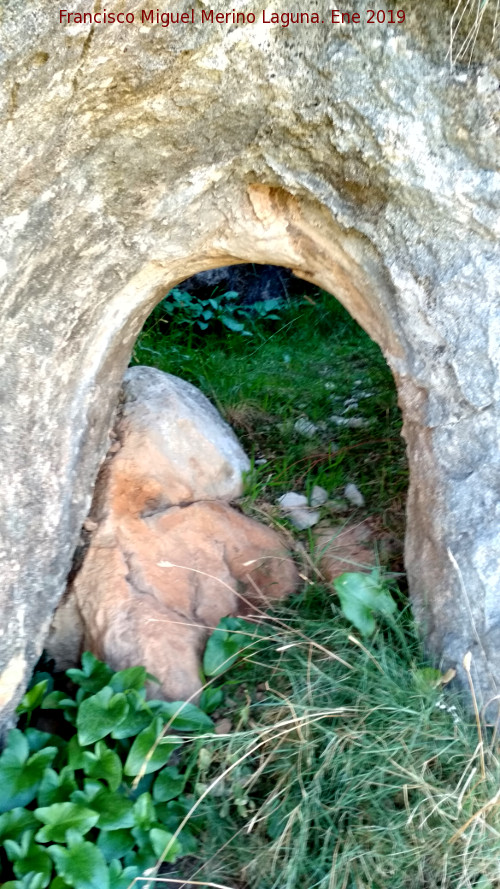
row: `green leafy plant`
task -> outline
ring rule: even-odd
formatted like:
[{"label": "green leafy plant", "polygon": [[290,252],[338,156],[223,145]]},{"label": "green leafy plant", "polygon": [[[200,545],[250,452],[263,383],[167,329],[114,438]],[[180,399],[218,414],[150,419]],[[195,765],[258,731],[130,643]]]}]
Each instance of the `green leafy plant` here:
[{"label": "green leafy plant", "polygon": [[[140,666],[114,672],[88,652],[83,655],[81,668],[66,671],[76,689],[74,696],[62,690],[54,690],[51,676],[37,677],[18,707],[26,729],[12,729],[0,758],[0,815],[1,873],[8,877],[3,889],[125,889],[169,848],[165,858],[169,863],[195,850],[199,825],[195,819],[173,839],[173,835],[191,803],[187,790],[191,760],[182,757],[183,770],[171,762],[174,752],[178,756],[185,741],[214,728],[211,718],[192,703],[146,700],[145,683],[154,679]],[[44,732],[29,724],[43,710],[60,712],[64,737]]]},{"label": "green leafy plant", "polygon": [[203,299],[192,295],[188,292],[178,288],[173,288],[159,304],[155,311],[158,318],[171,319],[171,324],[185,326],[202,331],[212,328],[222,327],[245,336],[252,336],[252,331],[249,326],[253,320],[280,320],[277,312],[281,304],[279,299],[267,299],[250,306],[241,305],[238,291],[228,291],[221,294],[214,292],[210,297]]},{"label": "green leafy plant", "polygon": [[255,629],[253,625],[238,618],[225,617],[221,619],[217,627],[209,638],[205,650],[203,662],[204,674],[209,677],[220,676],[230,668],[238,659],[244,650],[249,647],[249,638],[256,637]]},{"label": "green leafy plant", "polygon": [[375,569],[369,574],[358,572],[345,572],[332,582],[339,597],[342,612],[363,636],[369,636],[375,631],[376,627],[375,615],[392,616],[396,610],[396,604],[382,578],[379,570]]}]

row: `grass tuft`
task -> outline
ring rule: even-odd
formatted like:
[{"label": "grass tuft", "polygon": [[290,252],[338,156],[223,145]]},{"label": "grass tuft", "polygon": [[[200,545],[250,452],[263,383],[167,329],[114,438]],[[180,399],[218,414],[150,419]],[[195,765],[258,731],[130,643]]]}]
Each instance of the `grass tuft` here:
[{"label": "grass tuft", "polygon": [[474,50],[480,34],[484,37],[484,31],[491,30],[491,43],[492,47],[498,39],[498,32],[500,20],[499,14],[500,4],[499,0],[458,0],[450,18],[449,31],[449,47],[447,56],[452,69],[456,62],[464,61],[470,64],[474,54]]},{"label": "grass tuft", "polygon": [[[495,887],[500,877],[499,763],[496,750],[478,744],[476,726],[459,701],[428,680],[421,647],[408,612],[379,628],[373,639],[361,641],[348,629],[332,598],[326,598],[324,587],[312,587],[295,605],[268,619],[264,638],[226,680],[228,711],[237,729],[229,739],[205,738],[199,743],[209,750],[209,769],[200,777],[201,811],[208,824],[202,848],[207,859],[196,875],[250,889],[362,889],[415,889],[419,887]],[[481,778],[483,755],[487,768]]]}]

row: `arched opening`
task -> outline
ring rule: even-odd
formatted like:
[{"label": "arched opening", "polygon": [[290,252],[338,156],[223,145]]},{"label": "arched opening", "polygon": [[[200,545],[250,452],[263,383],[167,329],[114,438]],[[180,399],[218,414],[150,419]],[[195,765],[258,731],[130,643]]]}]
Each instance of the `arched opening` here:
[{"label": "arched opening", "polygon": [[[296,527],[313,527],[322,519],[318,548],[327,540],[328,518],[338,534],[355,519],[356,529],[353,535],[344,529],[345,561],[338,559],[338,571],[351,570],[370,554],[363,542],[370,539],[391,570],[402,572],[407,466],[395,382],[380,349],[331,294],[296,277],[289,269],[271,265],[242,264],[200,273],[180,283],[161,300],[147,320],[135,344],[130,365],[147,365],[187,380],[207,396],[236,433],[253,466],[246,486],[245,507],[249,512],[288,517]],[[308,499],[301,519],[300,507],[280,508],[281,499],[292,492]],[[328,505],[307,515],[314,487]]]},{"label": "arched opening", "polygon": [[442,378],[434,401],[426,370],[434,346],[433,333],[413,347],[410,327],[414,304],[421,296],[410,276],[401,276],[401,263],[392,266],[389,246],[382,257],[361,229],[348,228],[324,206],[303,197],[299,199],[280,189],[257,185],[240,190],[239,185],[224,182],[211,196],[200,198],[199,213],[187,234],[180,221],[144,253],[134,254],[118,276],[105,281],[90,308],[81,294],[78,311],[64,318],[68,334],[56,364],[68,374],[71,367],[71,383],[62,395],[57,372],[47,378],[47,404],[59,422],[56,429],[52,424],[37,485],[39,511],[50,510],[55,534],[36,537],[36,546],[25,552],[15,584],[37,591],[43,578],[43,598],[35,596],[42,631],[26,640],[26,656],[14,657],[5,700],[8,711],[30,665],[34,663],[49,629],[51,613],[63,591],[78,536],[90,504],[91,493],[99,465],[106,452],[119,389],[137,337],[147,317],[170,289],[198,271],[242,262],[269,263],[292,269],[296,275],[333,294],[381,349],[396,379],[411,472],[408,492],[405,558],[412,601],[430,649],[443,656],[445,665],[458,663],[456,652],[470,646],[468,622],[458,631],[447,631],[448,615],[455,615],[457,576],[446,550],[456,532],[449,478],[437,461],[436,446],[449,433],[432,427],[439,421]]},{"label": "arched opening", "polygon": [[[231,819],[245,819],[237,831],[245,840],[223,870],[205,874],[219,884],[241,874],[239,885],[282,887],[281,874],[296,869],[289,886],[316,885],[347,886],[376,876],[378,886],[407,873],[439,873],[439,855],[431,836],[415,840],[413,812],[421,813],[421,826],[434,832],[436,800],[451,807],[444,848],[457,840],[456,815],[462,804],[464,787],[474,787],[477,735],[469,732],[456,771],[452,711],[434,707],[438,693],[412,657],[412,648],[402,666],[395,635],[378,635],[385,645],[375,652],[359,635],[344,629],[340,640],[331,614],[336,605],[323,596],[323,615],[318,615],[317,599],[308,614],[308,635],[282,620],[276,637],[262,639],[275,660],[255,688],[255,705],[264,719],[251,726],[245,685],[236,680],[233,724],[252,746],[196,758],[199,778],[189,786],[200,812],[217,762],[223,770],[216,778],[225,798],[215,795],[215,825],[232,828]],[[425,414],[428,390],[419,381],[417,349],[412,351],[405,310],[409,299],[400,280],[396,304],[388,257],[383,262],[362,232],[346,230],[319,207],[311,207],[272,189],[254,188],[228,211],[229,217],[189,244],[171,241],[158,247],[158,256],[138,266],[120,289],[96,302],[90,324],[79,341],[78,366],[63,433],[51,439],[47,462],[54,468],[67,440],[72,444],[71,459],[62,459],[56,483],[67,494],[57,515],[69,520],[72,528],[80,528],[99,460],[105,451],[106,437],[124,371],[143,322],[170,289],[199,270],[237,262],[279,263],[334,294],[370,337],[383,351],[395,375],[405,420],[411,470],[408,563],[413,565],[413,590],[425,603],[431,629],[442,608],[441,594],[450,571],[443,556],[450,505],[439,497],[447,488],[437,472],[432,430]],[[174,768],[152,791],[171,845],[187,823],[190,800],[171,800],[170,779],[178,789],[186,776]],[[340,398],[334,416],[349,420],[364,400],[357,391],[358,407],[345,403],[354,397],[352,390],[329,390],[333,367],[324,359],[325,374],[317,373],[323,398]],[[291,428],[298,446],[306,448],[310,423],[322,432],[313,397],[299,403]],[[323,460],[326,441],[321,440],[322,459],[301,452],[297,460],[330,473],[338,448],[327,451],[327,469]],[[139,867],[150,866],[160,854],[153,848],[131,850],[126,836],[125,862],[139,853]],[[105,532],[102,540],[100,571],[105,576],[117,556]],[[147,496],[144,524],[153,526],[158,516],[155,487]],[[138,598],[137,612],[146,623],[149,619],[150,591],[145,585]],[[133,566],[128,550],[122,547],[118,565],[125,586]],[[118,626],[117,639],[132,646],[137,663],[136,639],[124,621]],[[239,418],[250,439],[256,436],[255,423],[246,406]],[[122,736],[118,726],[118,746],[127,761],[136,742]],[[178,567],[152,550],[153,568],[163,571]],[[125,694],[122,676],[106,693],[108,701]],[[490,795],[469,800],[471,811],[484,811]],[[156,733],[157,717],[151,710],[134,723],[141,729],[145,717]],[[100,747],[82,760],[93,774]],[[197,837],[185,832],[183,852],[191,852]],[[155,848],[167,840],[164,830],[154,826]],[[293,701],[288,693],[298,675],[301,697]],[[220,698],[204,704],[217,721]],[[53,585],[65,575],[68,563],[61,559]],[[182,499],[173,515],[178,519],[189,508]],[[394,824],[401,828],[402,844],[393,844]],[[234,646],[233,625],[228,625],[225,641]],[[127,688],[140,711],[144,699]],[[103,739],[92,733],[82,735],[89,744]],[[306,496],[314,492],[314,474],[306,484]],[[401,871],[401,856],[412,864],[407,872]],[[472,873],[480,879],[484,872],[480,861]],[[226,846],[225,836],[215,836],[219,849]],[[463,861],[460,852],[455,863],[462,875]],[[294,354],[280,365],[293,368]],[[124,699],[115,703],[125,719]],[[445,853],[443,875],[448,874],[449,856]],[[420,696],[419,681],[427,683],[427,692]],[[182,609],[176,624],[187,625]],[[181,569],[193,573],[193,566],[185,561]],[[291,670],[283,672],[284,653]],[[126,484],[123,491],[129,496],[134,486]],[[37,571],[50,573],[42,561]],[[350,427],[336,423],[337,433]],[[255,446],[270,448],[268,439]],[[234,777],[222,787],[226,773]],[[292,481],[304,483],[301,473]],[[216,834],[207,827],[208,840]]]},{"label": "arched opening", "polygon": [[[367,859],[366,874],[378,867],[377,879],[400,871],[400,854],[373,840],[398,826],[406,855],[414,853],[414,834],[405,835],[409,808],[429,804],[428,775],[414,782],[408,797],[407,774],[413,766],[413,746],[419,752],[436,733],[434,705],[427,702],[438,672],[420,667],[417,644],[402,655],[408,638],[386,623],[372,646],[370,629],[325,593],[325,585],[316,584],[324,601],[302,593],[302,614],[298,629],[289,613],[281,612],[274,626],[270,620],[261,636],[245,612],[246,623],[226,623],[211,638],[223,631],[234,646],[237,634],[249,634],[259,656],[247,663],[258,671],[230,675],[227,687],[206,688],[196,700],[226,739],[210,738],[187,765],[181,754],[166,776],[151,777],[155,804],[170,832],[160,834],[166,845],[181,836],[179,861],[165,871],[171,879],[206,880],[217,885],[263,886],[282,887],[282,874],[293,871],[288,885],[298,887],[314,873],[316,884],[347,885],[343,875],[338,878],[336,860],[355,885],[360,847]],[[330,294],[298,284],[295,295],[286,285],[277,301],[246,302],[242,292],[192,280],[180,283],[158,302],[133,347],[132,370],[146,365],[185,378],[204,392],[239,434],[252,458],[254,496],[246,490],[239,506],[268,523],[280,499],[291,487],[335,521],[360,524],[367,512],[380,519],[385,529],[400,532],[406,477],[394,383],[379,348]],[[141,520],[150,527],[165,509],[154,486],[141,503]],[[176,635],[197,617],[201,622],[200,587],[196,584],[194,616],[176,601]],[[443,704],[438,731],[447,751],[457,711]],[[303,534],[302,546],[312,571],[306,579],[314,587],[314,522]],[[201,573],[196,562],[161,560],[153,549],[156,567]],[[149,588],[138,589],[141,621],[149,622]],[[365,568],[358,544],[357,554],[344,556],[342,570]],[[124,558],[127,584],[137,571],[134,553],[128,549]],[[422,853],[426,870],[439,871],[439,852]],[[139,645],[122,621],[115,640]],[[171,618],[162,613],[156,619],[163,645]],[[342,616],[355,626],[342,637],[334,627]],[[176,517],[196,503],[182,499],[172,507]],[[327,501],[312,503],[316,489],[325,490]],[[190,816],[207,796],[197,824]],[[132,483],[123,493],[133,500],[138,492]],[[203,657],[207,685],[219,674],[209,672]],[[147,848],[140,860],[151,864],[152,852]],[[401,751],[407,757],[395,781]],[[346,495],[350,484],[362,501]],[[269,734],[269,718],[278,724],[274,734]],[[387,749],[395,750],[388,769]],[[185,849],[198,853],[195,864]],[[244,282],[244,266],[235,267]],[[211,783],[222,788],[211,796]],[[263,756],[252,756],[262,745]]]},{"label": "arched opening", "polygon": [[[131,665],[138,659],[161,681],[161,694],[172,699],[187,699],[199,692],[202,653],[208,634],[222,617],[246,613],[257,595],[261,606],[303,588],[299,578],[323,583],[323,594],[331,596],[339,576],[363,572],[382,590],[382,570],[402,576],[407,468],[394,380],[379,347],[331,294],[295,276],[290,269],[270,265],[238,264],[200,273],[171,289],[153,310],[135,344],[121,393],[112,444],[99,476],[63,607],[59,607],[49,648],[59,668],[67,668],[85,648],[117,669]],[[365,623],[354,621],[355,629],[364,633]],[[176,627],[154,627],[157,621]]]},{"label": "arched opening", "polygon": [[[391,296],[390,282],[370,245],[356,232],[346,231],[315,206],[301,204],[281,191],[257,186],[249,188],[230,226],[213,235],[210,251],[176,260],[150,262],[107,304],[101,344],[103,361],[94,378],[117,391],[122,381],[118,374],[133,350],[135,362],[153,364],[195,384],[209,396],[239,433],[253,465],[253,493],[246,491],[248,513],[272,507],[294,522],[299,510],[289,508],[288,494],[301,499],[310,516],[320,490],[319,517],[332,520],[316,543],[318,551],[335,549],[333,561],[342,568],[374,564],[379,557],[376,545],[387,544],[400,569],[406,475],[394,386],[380,348],[401,368],[402,349],[385,307]],[[244,265],[244,260],[254,260],[255,268],[272,266],[294,271],[295,296],[280,282],[280,306],[275,318],[268,317],[268,334],[254,347],[243,317],[255,331],[255,309],[238,298],[231,301],[220,291],[195,300],[179,286],[186,277],[207,269]],[[242,348],[229,357],[222,345],[201,355],[207,320],[215,318]],[[177,340],[169,335],[160,350],[166,351],[165,362],[159,355],[156,342],[148,342],[160,329],[170,311],[171,326],[177,325]],[[201,641],[197,639],[188,685],[176,686],[175,697],[193,693],[199,685],[197,662]],[[138,482],[134,479],[131,487],[146,489],[149,513],[159,510],[148,486],[156,487],[156,479]],[[129,576],[128,545],[114,552],[121,578]],[[331,349],[335,328],[343,327],[346,337],[332,361]],[[348,537],[351,512],[362,527],[361,536]],[[345,558],[336,559],[345,525],[347,537]],[[319,289],[305,299],[300,279]],[[227,369],[229,362],[247,366],[247,374]],[[135,344],[140,328],[152,309],[152,320]],[[210,383],[210,375],[229,389],[225,394]],[[93,567],[94,574],[108,573],[108,564]],[[287,348],[288,331],[294,330],[293,350]],[[383,469],[377,465],[383,449],[388,456]],[[125,474],[121,483],[125,491],[132,484]],[[87,451],[93,442],[88,436],[82,445]],[[106,650],[95,643],[96,652],[104,657]],[[264,315],[273,315],[259,299]],[[75,626],[74,614],[69,610],[69,624]],[[122,627],[110,634],[131,633]],[[189,502],[188,494],[176,502]],[[166,304],[165,293],[174,294]],[[211,612],[210,626],[217,622]],[[349,371],[338,372],[340,364]],[[90,532],[95,522],[91,513]]]}]

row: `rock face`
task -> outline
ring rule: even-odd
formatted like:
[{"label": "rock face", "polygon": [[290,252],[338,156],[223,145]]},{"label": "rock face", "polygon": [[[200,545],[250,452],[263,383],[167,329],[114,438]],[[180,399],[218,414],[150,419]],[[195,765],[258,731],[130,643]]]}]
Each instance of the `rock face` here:
[{"label": "rock face", "polygon": [[[76,0],[72,19],[60,18],[52,0],[3,3],[0,27],[0,149],[2,161],[1,295],[1,486],[0,701],[5,725],[37,659],[62,592],[108,436],[119,387],[136,337],[150,311],[172,286],[200,271],[241,261],[281,265],[333,292],[384,351],[398,387],[410,468],[406,561],[412,600],[430,651],[443,666],[461,666],[464,653],[472,651],[475,688],[484,701],[496,695],[500,678],[499,437],[500,347],[499,264],[499,68],[488,27],[496,5],[488,3],[471,68],[448,63],[450,5],[447,1],[405,4],[405,23],[369,24],[361,0],[350,3],[361,22],[336,25],[315,0],[309,6],[319,23],[269,23],[244,0],[237,11],[256,14],[256,23],[237,21],[218,0],[210,8],[196,7],[192,25],[143,21],[139,5],[129,4],[132,23],[79,22],[74,13],[93,15],[82,0]],[[123,3],[109,0],[106,13],[123,13]],[[201,19],[209,12],[224,13],[224,21]],[[287,14],[284,2],[277,0],[272,9]]]},{"label": "rock face", "polygon": [[141,663],[161,681],[161,695],[174,700],[187,699],[199,691],[201,656],[208,634],[224,616],[247,612],[253,603],[266,608],[270,601],[293,593],[298,579],[295,566],[276,532],[240,514],[224,501],[241,494],[241,473],[249,462],[232,432],[205,397],[191,384],[150,367],[135,367],[127,370],[122,391],[120,417],[116,430],[117,440],[97,480],[91,515],[92,538],[83,563],[56,614],[47,649],[62,670],[75,663],[86,648],[118,670]]},{"label": "rock face", "polygon": [[401,555],[401,549],[397,541],[379,529],[376,522],[368,518],[353,524],[347,523],[330,526],[326,523],[319,526],[315,532],[315,551],[321,572],[325,579],[332,581],[345,572],[368,572],[380,564],[385,565],[389,560]]},{"label": "rock face", "polygon": [[191,503],[198,500],[222,499],[227,500],[235,499],[242,494],[242,473],[249,470],[250,464],[235,435],[204,395],[188,382],[150,367],[132,367],[124,375],[118,433],[122,448],[114,459],[111,486],[117,485],[117,491],[110,491],[110,498],[123,497],[123,511],[138,515],[148,510],[153,513],[168,506]]}]

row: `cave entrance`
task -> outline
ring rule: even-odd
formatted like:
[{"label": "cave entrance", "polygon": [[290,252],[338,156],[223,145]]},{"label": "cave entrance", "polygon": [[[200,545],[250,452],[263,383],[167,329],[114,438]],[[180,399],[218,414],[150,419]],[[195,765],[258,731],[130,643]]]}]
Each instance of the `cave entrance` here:
[{"label": "cave entrance", "polygon": [[192,383],[208,397],[237,435],[252,464],[240,506],[251,516],[311,534],[308,546],[316,549],[316,562],[322,564],[330,579],[345,571],[363,570],[381,562],[393,572],[402,573],[406,491],[408,474],[395,382],[380,349],[331,293],[301,279],[282,266],[245,264],[220,267],[194,275],[178,284],[155,306],[135,344],[131,364],[152,366]]}]

